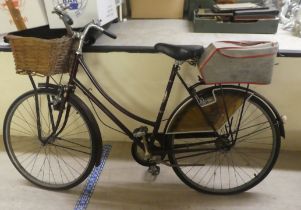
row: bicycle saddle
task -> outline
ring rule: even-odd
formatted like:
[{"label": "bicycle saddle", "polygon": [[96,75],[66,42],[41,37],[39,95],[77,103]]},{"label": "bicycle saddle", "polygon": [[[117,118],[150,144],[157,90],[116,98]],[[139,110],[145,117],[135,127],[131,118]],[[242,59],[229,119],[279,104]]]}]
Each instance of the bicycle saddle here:
[{"label": "bicycle saddle", "polygon": [[154,47],[157,51],[165,54],[177,60],[182,61],[194,58],[199,57],[203,54],[204,50],[203,46],[195,45],[174,45],[163,43],[159,43],[154,46]]}]

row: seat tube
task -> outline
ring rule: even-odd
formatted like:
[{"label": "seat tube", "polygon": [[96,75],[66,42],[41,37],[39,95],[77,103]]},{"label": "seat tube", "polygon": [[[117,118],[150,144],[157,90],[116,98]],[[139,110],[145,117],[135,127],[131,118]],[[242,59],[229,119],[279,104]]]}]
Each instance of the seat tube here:
[{"label": "seat tube", "polygon": [[156,136],[160,127],[163,116],[165,111],[170,94],[171,91],[174,83],[175,78],[179,69],[180,69],[180,64],[182,64],[178,61],[175,61],[174,65],[173,65],[172,69],[167,86],[165,92],[160,108],[159,113],[158,113],[156,121],[153,132],[153,136]]}]

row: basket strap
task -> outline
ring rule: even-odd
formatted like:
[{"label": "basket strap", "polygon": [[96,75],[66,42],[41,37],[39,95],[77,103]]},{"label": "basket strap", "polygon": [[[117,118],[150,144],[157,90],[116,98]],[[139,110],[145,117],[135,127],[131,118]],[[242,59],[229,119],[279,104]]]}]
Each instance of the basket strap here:
[{"label": "basket strap", "polygon": [[27,28],[23,19],[23,17],[22,17],[19,9],[15,7],[15,6],[12,0],[6,0],[5,2],[8,8],[12,18],[18,30],[23,30],[27,29]]}]

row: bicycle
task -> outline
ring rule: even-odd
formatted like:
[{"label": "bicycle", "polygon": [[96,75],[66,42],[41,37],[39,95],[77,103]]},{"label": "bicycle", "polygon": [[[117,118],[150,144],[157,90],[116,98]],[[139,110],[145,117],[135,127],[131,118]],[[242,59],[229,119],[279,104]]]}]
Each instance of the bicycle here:
[{"label": "bicycle", "polygon": [[[18,171],[31,182],[40,187],[53,190],[63,190],[71,188],[81,183],[90,173],[94,166],[99,165],[102,149],[102,141],[97,119],[101,120],[97,113],[93,114],[86,104],[75,94],[75,89],[79,89],[90,101],[95,112],[95,105],[104,113],[133,141],[131,151],[133,158],[140,164],[149,168],[149,172],[156,176],[160,171],[158,164],[163,164],[172,167],[177,176],[188,186],[198,191],[213,194],[234,194],[249,190],[263,180],[273,168],[279,154],[281,137],[285,138],[285,133],[282,119],[275,107],[264,97],[249,88],[249,83],[245,86],[240,84],[236,85],[217,84],[208,87],[201,77],[197,83],[191,86],[186,83],[180,73],[181,66],[185,61],[194,66],[205,50],[200,46],[179,46],[159,43],[154,47],[158,52],[163,53],[175,59],[161,105],[155,121],[148,120],[134,114],[124,108],[109,96],[93,76],[83,58],[82,49],[88,32],[93,28],[112,38],[117,37],[103,28],[97,23],[91,22],[80,32],[76,32],[71,28],[72,20],[65,11],[69,7],[60,5],[53,10],[63,21],[72,40],[77,40],[77,46],[67,84],[52,84],[48,75],[45,83],[40,83],[37,87],[31,75],[29,76],[33,89],[17,98],[10,107],[5,118],[3,130],[3,136],[6,150],[10,159]],[[99,93],[120,112],[145,125],[131,131],[98,99],[76,78],[79,65],[83,70]],[[189,95],[189,96],[178,105],[168,119],[164,129],[160,133],[160,127],[172,87],[177,76]],[[148,127],[153,127],[152,133],[148,131]],[[201,91],[196,89],[205,86]]]}]

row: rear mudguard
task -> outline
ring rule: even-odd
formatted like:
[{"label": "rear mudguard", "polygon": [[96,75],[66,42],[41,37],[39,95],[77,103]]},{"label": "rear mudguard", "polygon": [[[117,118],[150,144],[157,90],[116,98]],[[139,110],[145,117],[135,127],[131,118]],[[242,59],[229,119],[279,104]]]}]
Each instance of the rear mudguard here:
[{"label": "rear mudguard", "polygon": [[[102,152],[102,138],[101,133],[99,129],[98,124],[94,116],[91,112],[89,108],[87,107],[84,109],[87,110],[86,113],[88,116],[89,120],[91,120],[94,125],[95,125],[97,129],[95,129],[96,135],[97,137],[93,140],[95,141],[94,143],[96,146],[96,155],[97,153],[96,159],[95,166],[99,166],[100,164]],[[59,90],[61,87],[57,85],[52,84],[40,83],[39,83],[38,87],[42,89],[42,88],[46,88],[55,90]],[[80,101],[86,106],[84,102],[82,102],[82,100],[75,95],[72,96],[75,97]]]},{"label": "rear mudguard", "polygon": [[[251,97],[255,97],[262,101],[271,111],[275,117],[277,121],[277,124],[279,128],[280,134],[284,139],[285,137],[285,133],[284,124],[282,119],[279,113],[276,109],[274,105],[264,97],[258,93],[250,89],[247,90],[247,88],[241,86],[229,85],[223,85],[223,88],[229,88],[238,90],[244,92],[248,91],[249,94],[253,96]],[[164,133],[167,133],[168,131],[169,126],[174,116],[177,112],[186,102],[192,98],[190,97],[188,97],[182,101],[176,108],[170,116],[166,124],[164,131]],[[212,86],[198,91],[198,95],[202,95],[208,93],[212,93],[213,90],[217,88],[219,88],[219,86]],[[193,87],[201,86],[202,85],[200,82],[199,84],[193,85]]]}]

